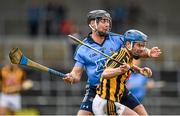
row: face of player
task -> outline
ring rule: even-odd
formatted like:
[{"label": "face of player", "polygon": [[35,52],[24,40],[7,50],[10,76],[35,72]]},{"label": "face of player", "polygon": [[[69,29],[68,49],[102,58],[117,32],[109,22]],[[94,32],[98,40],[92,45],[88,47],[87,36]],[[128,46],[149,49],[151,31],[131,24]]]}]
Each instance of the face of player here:
[{"label": "face of player", "polygon": [[97,29],[99,32],[108,33],[110,30],[111,21],[107,18],[105,17],[101,17],[103,18],[100,18],[97,24]]},{"label": "face of player", "polygon": [[145,50],[146,42],[134,42],[133,46],[131,51],[134,56],[138,56]]},{"label": "face of player", "polygon": [[104,36],[108,34],[110,30],[111,24],[111,23],[110,19],[106,17],[101,17],[103,18],[99,18],[99,19],[95,21],[95,20],[91,22],[90,26],[94,29],[93,30],[97,32],[100,36]]}]

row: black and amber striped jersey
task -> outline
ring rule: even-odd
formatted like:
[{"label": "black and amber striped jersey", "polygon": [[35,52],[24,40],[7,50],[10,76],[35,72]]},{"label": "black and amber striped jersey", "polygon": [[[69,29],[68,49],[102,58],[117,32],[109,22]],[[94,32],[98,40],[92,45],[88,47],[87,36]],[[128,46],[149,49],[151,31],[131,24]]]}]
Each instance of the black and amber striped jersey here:
[{"label": "black and amber striped jersey", "polygon": [[22,84],[25,78],[25,73],[22,69],[15,65],[8,65],[4,66],[0,72],[1,84],[1,91],[4,93],[10,94],[11,93],[16,93],[20,92],[22,88]]},{"label": "black and amber striped jersey", "polygon": [[[100,81],[100,85],[98,85],[97,89],[97,93],[100,97],[108,100],[115,101],[119,102],[123,94],[125,87],[125,83],[131,72],[132,71],[129,71],[121,75],[119,75],[109,79],[105,79],[101,78]],[[121,48],[118,52],[113,54],[111,57],[122,63],[126,63],[130,65],[130,66],[134,65],[132,64],[133,58],[129,53],[126,48]],[[116,68],[120,66],[120,64],[119,64],[114,61],[110,59],[106,61],[106,67]]]}]

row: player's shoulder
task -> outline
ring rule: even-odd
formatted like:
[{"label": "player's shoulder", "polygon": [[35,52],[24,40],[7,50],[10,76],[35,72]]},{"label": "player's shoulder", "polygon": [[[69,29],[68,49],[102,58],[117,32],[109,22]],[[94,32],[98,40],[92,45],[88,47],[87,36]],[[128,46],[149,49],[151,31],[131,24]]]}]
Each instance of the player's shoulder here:
[{"label": "player's shoulder", "polygon": [[124,41],[124,36],[120,34],[111,32],[109,32],[109,37],[113,39],[119,39],[123,41]]},{"label": "player's shoulder", "polygon": [[[84,45],[80,45],[82,44],[78,45],[76,48],[76,50],[75,54],[80,53],[84,53],[86,51],[87,47]],[[85,37],[83,41],[86,45],[88,42],[87,37],[86,39]]]},{"label": "player's shoulder", "polygon": [[123,37],[123,35],[117,33],[111,32],[109,32],[109,36],[116,37]]},{"label": "player's shoulder", "polygon": [[85,37],[83,40],[84,43],[88,43],[89,40],[88,37]]}]

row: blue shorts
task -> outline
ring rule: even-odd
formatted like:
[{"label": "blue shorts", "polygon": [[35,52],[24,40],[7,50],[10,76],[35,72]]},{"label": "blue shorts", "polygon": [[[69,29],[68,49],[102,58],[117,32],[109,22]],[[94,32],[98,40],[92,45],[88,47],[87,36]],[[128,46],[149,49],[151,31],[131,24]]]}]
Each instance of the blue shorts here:
[{"label": "blue shorts", "polygon": [[[94,97],[95,99],[96,91],[96,86],[92,86],[86,85],[86,93],[84,98],[80,106],[80,110],[84,110],[86,111],[93,112],[92,109],[92,104]],[[139,101],[126,87],[122,98],[120,103],[130,108],[131,109],[133,109],[141,103]]]},{"label": "blue shorts", "polygon": [[84,98],[82,102],[81,101],[80,110],[90,111],[88,112],[93,112],[92,109],[92,105],[94,97],[95,99],[96,93],[96,86],[94,86],[86,85],[86,93]]},{"label": "blue shorts", "polygon": [[133,109],[140,104],[140,101],[128,90],[125,86],[125,90],[121,99],[120,103],[130,108],[131,109]]}]

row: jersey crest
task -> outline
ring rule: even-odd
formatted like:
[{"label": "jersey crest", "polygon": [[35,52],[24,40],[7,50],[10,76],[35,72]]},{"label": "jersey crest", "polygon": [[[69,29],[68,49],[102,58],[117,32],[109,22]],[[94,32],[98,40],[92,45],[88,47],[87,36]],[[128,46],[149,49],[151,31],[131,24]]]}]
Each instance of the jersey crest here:
[{"label": "jersey crest", "polygon": [[96,72],[100,72],[100,71],[104,70],[105,66],[105,65],[107,58],[102,58],[100,59],[96,61],[95,60],[96,66]]}]

